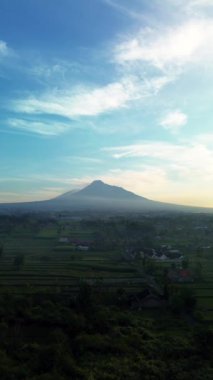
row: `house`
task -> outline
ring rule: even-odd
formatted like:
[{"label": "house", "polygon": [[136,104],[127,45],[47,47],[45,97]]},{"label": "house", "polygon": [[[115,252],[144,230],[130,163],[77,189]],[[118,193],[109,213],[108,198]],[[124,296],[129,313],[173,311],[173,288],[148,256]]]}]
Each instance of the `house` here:
[{"label": "house", "polygon": [[77,248],[78,250],[83,251],[88,251],[89,250],[89,246],[82,245],[78,245]]},{"label": "house", "polygon": [[172,268],[170,269],[169,270],[167,276],[170,281],[174,283],[187,283],[195,281],[194,280],[191,271],[188,269],[180,269]]},{"label": "house", "polygon": [[135,250],[132,248],[126,248],[126,249],[123,255],[124,260],[131,261],[135,259],[137,254],[136,250]]},{"label": "house", "polygon": [[164,254],[160,256],[159,259],[163,261],[168,260],[168,257]]},{"label": "house", "polygon": [[158,254],[158,258],[166,259],[165,256],[166,256],[168,260],[180,260],[182,258],[182,254],[179,249],[175,249],[168,245],[162,245],[159,250]]},{"label": "house", "polygon": [[145,257],[150,257],[150,258],[156,255],[157,253],[155,249],[151,248],[143,248],[143,250]]},{"label": "house", "polygon": [[58,241],[60,242],[58,243],[69,243],[69,238],[67,237],[60,237]]},{"label": "house", "polygon": [[193,279],[191,271],[188,269],[181,269],[179,272],[179,282],[193,282]]},{"label": "house", "polygon": [[171,249],[169,250],[168,250],[167,254],[168,258],[173,259],[180,259],[182,256],[181,252],[177,249]]}]

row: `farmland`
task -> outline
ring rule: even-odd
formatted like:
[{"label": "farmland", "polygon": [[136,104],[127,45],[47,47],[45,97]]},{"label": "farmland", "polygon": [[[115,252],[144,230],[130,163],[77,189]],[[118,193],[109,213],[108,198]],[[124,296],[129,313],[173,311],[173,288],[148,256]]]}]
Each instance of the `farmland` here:
[{"label": "farmland", "polygon": [[0,292],[9,291],[22,294],[31,293],[41,290],[51,293],[59,292],[69,295],[76,293],[81,283],[86,281],[92,285],[114,290],[139,291],[148,285],[148,275],[153,277],[161,289],[163,286],[162,279],[164,271],[173,265],[181,266],[181,262],[173,260],[156,260],[146,259],[146,263],[139,257],[127,259],[123,256],[126,246],[136,247],[140,251],[144,250],[144,245],[151,247],[159,247],[162,243],[180,249],[188,263],[187,265],[194,274],[199,268],[199,276],[193,275],[193,281],[178,283],[179,288],[183,286],[192,289],[196,296],[198,309],[203,312],[208,320],[212,320],[213,302],[213,241],[212,237],[213,221],[212,216],[196,216],[195,221],[193,216],[158,216],[146,218],[128,219],[110,218],[106,221],[94,219],[64,219],[60,217],[41,217],[32,215],[1,217],[1,228],[0,239],[2,250],[0,261]]},{"label": "farmland", "polygon": [[[91,218],[83,219],[63,218],[59,215],[22,215],[10,216],[0,216],[0,334],[1,338],[0,351],[0,368],[2,379],[39,380],[86,380],[161,379],[188,380],[192,377],[196,380],[212,378],[212,313],[213,309],[212,284],[213,263],[212,256],[212,233],[213,218],[201,216],[195,221],[192,216],[167,215],[111,218],[103,219]],[[175,281],[167,275],[182,272],[190,277],[175,277]],[[174,258],[168,256],[174,254]]]},{"label": "farmland", "polygon": [[1,217],[1,227],[0,240],[2,248],[0,274],[0,291],[4,293],[6,289],[12,292],[24,294],[42,290],[52,293],[59,292],[69,295],[75,294],[81,283],[85,281],[103,288],[117,290],[122,288],[128,291],[138,291],[144,288],[147,284],[148,275],[155,279],[161,289],[163,285],[162,282],[163,272],[172,266],[181,267],[181,260],[153,260],[149,258],[145,260],[138,256],[133,258],[123,257],[126,247],[133,247],[139,251],[143,251],[145,245],[149,247],[159,247],[166,244],[179,249],[187,260],[187,265],[192,273],[192,281],[179,282],[177,286],[191,288],[196,296],[198,308],[203,311],[208,318],[212,319],[213,307],[213,268],[212,235],[213,221],[211,217],[199,216],[194,221],[193,216],[174,216],[131,219],[113,218],[107,220],[85,219],[68,219],[47,217],[43,218],[33,215],[24,215],[26,216]]},{"label": "farmland", "polygon": [[[1,233],[1,240],[4,248],[1,260],[0,279],[1,277],[1,288],[10,288],[17,292],[29,292],[36,288],[49,288],[49,291],[55,291],[56,287],[69,292],[75,290],[81,280],[90,280],[95,281],[102,280],[112,285],[121,284],[132,279],[135,281],[137,274],[136,268],[128,263],[121,261],[121,253],[116,251],[110,252],[91,251],[83,252],[79,250],[71,243],[60,243],[61,229],[63,227],[63,236],[68,235],[71,240],[86,241],[92,241],[92,231],[80,229],[79,223],[69,223],[69,229],[67,225],[60,228],[57,224],[45,226],[36,231],[32,227],[23,228],[19,225],[14,227],[9,234]],[[20,265],[15,265],[15,258],[20,256],[24,258],[24,262]]]}]

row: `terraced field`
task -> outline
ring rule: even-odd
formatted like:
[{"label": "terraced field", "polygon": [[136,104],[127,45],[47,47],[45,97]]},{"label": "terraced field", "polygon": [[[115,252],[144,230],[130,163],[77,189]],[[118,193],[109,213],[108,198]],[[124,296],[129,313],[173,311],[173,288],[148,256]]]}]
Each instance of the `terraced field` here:
[{"label": "terraced field", "polygon": [[[28,232],[19,231],[14,232],[8,236],[2,234],[1,239],[4,246],[4,251],[0,260],[0,291],[4,291],[9,288],[16,292],[28,293],[43,288],[50,292],[60,291],[69,292],[75,292],[82,280],[88,280],[94,282],[101,281],[101,286],[105,286],[115,288],[124,287],[133,288],[137,287],[145,281],[138,274],[136,268],[128,263],[121,261],[120,253],[116,252],[92,252],[88,251],[84,252],[72,249],[70,245],[59,243],[59,235],[56,229],[49,228],[41,231],[35,234]],[[72,238],[89,240],[92,236],[88,232],[84,233],[75,231],[72,235]],[[24,257],[23,262],[19,265],[16,264],[16,259],[20,255]]]},{"label": "terraced field", "polygon": [[[131,290],[135,290],[142,289],[147,282],[137,262],[129,262],[122,260],[122,250],[97,251],[97,250],[82,251],[76,250],[75,245],[72,241],[87,242],[89,243],[93,241],[95,231],[91,228],[82,227],[81,223],[74,223],[44,225],[41,227],[29,225],[16,225],[11,228],[9,232],[5,232],[3,227],[0,233],[0,241],[3,246],[3,252],[0,258],[0,292],[5,292],[9,289],[14,292],[29,293],[44,289],[48,292],[63,292],[67,294],[75,293],[83,279],[92,283],[96,283],[100,286],[115,289],[123,288]],[[196,295],[198,306],[202,311],[208,320],[213,320],[213,261],[210,254],[196,255],[191,252],[188,256],[191,269],[197,264],[201,264],[202,270],[202,274],[201,278],[190,283],[179,284],[179,286],[187,286],[193,289]],[[159,265],[159,272],[171,266],[171,262],[161,262]],[[61,243],[61,237],[69,236],[70,242]],[[21,263],[17,262],[17,257],[22,257]]]}]

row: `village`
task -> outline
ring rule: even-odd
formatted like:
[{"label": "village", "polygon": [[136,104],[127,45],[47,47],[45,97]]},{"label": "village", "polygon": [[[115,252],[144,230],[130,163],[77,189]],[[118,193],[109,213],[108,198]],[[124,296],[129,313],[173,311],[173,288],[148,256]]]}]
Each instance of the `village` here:
[{"label": "village", "polygon": [[[78,282],[83,280],[91,284],[101,283],[105,287],[117,289],[121,288],[131,294],[144,294],[148,291],[147,297],[163,297],[165,285],[173,284],[178,285],[190,285],[193,289],[211,286],[211,262],[213,242],[212,234],[213,226],[212,217],[207,215],[157,215],[151,214],[134,217],[113,217],[103,218],[92,216],[84,218],[67,214],[63,215],[57,213],[49,215],[35,215],[30,214],[13,216],[1,216],[0,221],[2,232],[0,243],[2,268],[5,284],[21,284],[25,281],[36,289],[37,286],[43,284],[44,286],[56,284],[65,292],[73,292]],[[11,271],[15,272],[12,280]],[[37,278],[36,273],[41,273]],[[207,304],[209,299],[205,299]]]}]

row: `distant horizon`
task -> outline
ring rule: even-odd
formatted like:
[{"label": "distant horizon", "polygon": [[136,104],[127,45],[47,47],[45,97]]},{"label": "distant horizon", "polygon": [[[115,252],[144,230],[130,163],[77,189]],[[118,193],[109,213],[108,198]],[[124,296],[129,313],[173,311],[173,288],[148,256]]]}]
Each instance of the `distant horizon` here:
[{"label": "distant horizon", "polygon": [[57,197],[70,192],[71,193],[76,193],[80,191],[90,185],[94,182],[101,182],[105,185],[108,185],[120,188],[127,191],[132,192],[133,194],[146,199],[148,200],[160,202],[169,204],[173,205],[195,207],[202,208],[206,208],[208,209],[212,207],[210,206],[196,206],[198,205],[180,203],[170,202],[166,200],[161,201],[157,199],[153,199],[147,196],[144,196],[144,194],[138,194],[131,190],[132,189],[127,189],[122,186],[119,186],[115,184],[109,184],[100,179],[94,179],[89,183],[85,184],[78,188],[67,190],[62,193],[58,193],[54,196],[50,198],[34,199],[35,198],[29,199],[26,200],[24,197],[22,200],[12,201],[14,202],[0,202],[0,204],[10,204],[34,202],[46,201],[55,199]]},{"label": "distant horizon", "polygon": [[47,0],[26,0],[12,2],[4,0],[1,2],[0,25],[0,203],[7,203],[49,199],[70,190],[82,187],[98,178],[111,185],[120,186],[141,196],[161,202],[199,207],[213,207],[213,132],[212,128],[213,116],[212,106],[213,92],[211,84],[213,80],[213,0],[165,0],[163,4],[157,0],[150,2],[146,0],[97,0],[89,1]]}]

